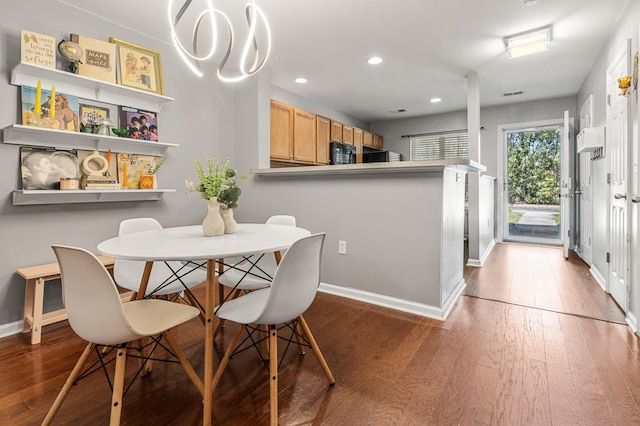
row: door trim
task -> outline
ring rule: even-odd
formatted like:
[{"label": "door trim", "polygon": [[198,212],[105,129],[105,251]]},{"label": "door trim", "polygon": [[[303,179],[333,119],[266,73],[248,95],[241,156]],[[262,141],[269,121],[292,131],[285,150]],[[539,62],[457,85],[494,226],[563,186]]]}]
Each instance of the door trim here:
[{"label": "door trim", "polygon": [[[497,242],[505,242],[505,221],[503,208],[506,202],[507,192],[505,191],[506,187],[505,175],[507,170],[506,145],[506,132],[519,129],[543,127],[550,127],[554,126],[563,127],[563,117],[553,119],[502,124],[498,124],[497,129],[498,153],[498,169],[496,186],[497,194],[496,204],[497,206],[496,212],[498,229],[497,230]],[[539,241],[540,244],[549,244],[549,240]],[[535,241],[531,240],[532,243],[539,243]]]}]

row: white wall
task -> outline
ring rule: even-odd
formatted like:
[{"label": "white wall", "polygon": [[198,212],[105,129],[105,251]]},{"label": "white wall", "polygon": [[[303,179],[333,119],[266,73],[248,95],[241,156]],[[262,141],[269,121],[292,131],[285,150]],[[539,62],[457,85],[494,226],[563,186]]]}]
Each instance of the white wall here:
[{"label": "white wall", "polygon": [[[615,56],[626,44],[627,38],[632,40],[632,55],[639,51],[638,35],[640,24],[640,3],[636,1],[631,1],[622,13],[618,21],[612,30],[608,40],[582,85],[577,95],[577,105],[582,105],[590,94],[593,95],[593,117],[592,122],[594,126],[605,126],[606,122],[606,70]],[[593,197],[592,201],[593,209],[593,267],[596,273],[603,277],[608,276],[608,265],[605,260],[607,249],[607,187],[606,178],[608,171],[607,158],[592,161]],[[630,281],[631,285],[630,306],[632,314],[637,318],[640,314],[640,306],[638,302],[638,271],[632,268]],[[633,120],[634,140],[632,144],[634,155],[634,170],[637,174],[638,117],[637,112],[637,91],[632,97],[632,108],[629,113]],[[637,258],[638,244],[637,238],[633,238],[631,242],[632,256]],[[633,180],[628,192],[633,195],[638,194],[637,180]],[[631,215],[635,227],[638,205],[631,204]]]},{"label": "white wall", "polygon": [[[180,148],[168,149],[168,158],[158,175],[161,187],[177,189],[175,193],[166,194],[161,202],[130,202],[33,206],[12,206],[11,192],[19,186],[19,146],[0,143],[0,196],[0,239],[2,246],[0,257],[0,336],[2,332],[1,326],[21,320],[23,313],[24,280],[14,273],[16,268],[55,261],[50,245],[54,243],[77,245],[95,251],[97,243],[116,234],[119,221],[129,217],[154,216],[165,226],[200,223],[206,210],[205,204],[194,194],[184,194],[184,179],[194,179],[193,158],[234,156],[233,143],[235,136],[234,89],[217,81],[215,77],[200,79],[190,74],[178,57],[173,47],[148,38],[60,3],[43,0],[32,0],[25,2],[4,2],[0,27],[0,97],[3,101],[0,107],[0,128],[19,121],[20,88],[9,84],[10,69],[20,61],[20,29],[26,29],[54,36],[59,40],[69,37],[69,33],[76,33],[103,40],[113,36],[160,52],[166,95],[176,98],[175,102],[167,103],[159,114],[160,139],[165,141],[180,144]],[[61,306],[59,285],[54,284],[46,289],[46,310]],[[68,65],[59,60],[58,69]]]}]

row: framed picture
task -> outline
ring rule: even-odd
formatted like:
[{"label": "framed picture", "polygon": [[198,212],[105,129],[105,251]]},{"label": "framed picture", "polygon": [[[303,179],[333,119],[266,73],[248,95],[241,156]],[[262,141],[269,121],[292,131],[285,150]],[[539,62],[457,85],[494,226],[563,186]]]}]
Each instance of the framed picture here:
[{"label": "framed picture", "polygon": [[138,89],[157,93],[163,96],[164,92],[162,78],[160,59],[160,54],[155,51],[141,47],[131,43],[111,37],[109,41],[116,45],[117,69],[117,79],[119,84]]},{"label": "framed picture", "polygon": [[114,105],[107,104],[90,100],[83,99],[79,99],[79,116],[81,132],[86,127],[91,127],[95,124],[104,119],[108,119],[112,121],[113,125],[117,127],[118,107]]},{"label": "framed picture", "polygon": [[64,151],[41,149],[26,147],[21,147],[20,152],[21,170],[22,188],[25,190],[43,190],[60,189],[60,178],[75,178],[79,177],[78,160],[75,151]]},{"label": "framed picture", "polygon": [[119,109],[119,127],[128,130],[129,132],[127,137],[135,139],[153,141],[158,141],[158,114],[154,112],[142,110],[137,108],[122,106]]},{"label": "framed picture", "polygon": [[[48,123],[51,127],[59,130],[76,131],[80,131],[79,118],[79,102],[78,97],[58,92],[55,96],[55,111],[54,116]],[[22,120],[22,125],[33,125],[31,118],[37,118],[35,112],[37,108],[37,88],[26,86],[21,86]],[[51,91],[42,88],[40,92],[41,105],[40,106],[40,117],[50,117]]]}]

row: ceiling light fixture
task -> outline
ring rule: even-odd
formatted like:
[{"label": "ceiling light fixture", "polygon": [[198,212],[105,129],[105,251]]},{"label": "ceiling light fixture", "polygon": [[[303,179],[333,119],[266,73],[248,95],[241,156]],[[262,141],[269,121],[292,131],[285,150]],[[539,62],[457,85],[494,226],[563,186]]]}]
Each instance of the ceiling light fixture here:
[{"label": "ceiling light fixture", "polygon": [[372,65],[376,65],[382,63],[382,58],[378,57],[370,57],[367,62]]},{"label": "ceiling light fixture", "polygon": [[[265,64],[271,50],[271,35],[269,25],[263,12],[254,4],[253,0],[249,0],[245,8],[245,14],[249,31],[243,47],[239,65],[240,74],[231,77],[222,74],[233,49],[234,33],[231,22],[227,15],[215,8],[214,0],[206,0],[206,9],[196,18],[192,36],[192,51],[186,48],[177,34],[177,28],[180,20],[190,6],[193,0],[186,0],[173,18],[173,6],[174,0],[169,0],[169,20],[171,27],[173,44],[185,64],[198,76],[202,78],[203,74],[200,62],[212,58],[218,45],[216,14],[222,19],[228,30],[229,43],[217,69],[217,75],[222,81],[229,82],[239,81],[258,72]],[[211,27],[211,47],[206,54],[199,55],[197,51],[198,38],[200,26],[205,18],[209,20]],[[263,24],[266,35],[266,47],[263,55],[258,49],[258,44],[256,38],[256,29],[259,20]],[[253,54],[249,55],[252,48]]]},{"label": "ceiling light fixture", "polygon": [[297,78],[296,77],[295,82],[301,84],[307,83],[307,79],[305,78],[299,77],[301,78]]},{"label": "ceiling light fixture", "polygon": [[549,47],[549,43],[551,39],[551,27],[546,27],[540,29],[518,34],[505,38],[506,48],[510,58],[515,58],[540,52],[547,51]]},{"label": "ceiling light fixture", "polygon": [[536,4],[538,0],[523,0],[525,5],[528,6],[530,6]]},{"label": "ceiling light fixture", "polygon": [[435,97],[429,100],[431,101],[429,102],[434,103],[438,103],[442,101],[442,99],[437,97]]}]

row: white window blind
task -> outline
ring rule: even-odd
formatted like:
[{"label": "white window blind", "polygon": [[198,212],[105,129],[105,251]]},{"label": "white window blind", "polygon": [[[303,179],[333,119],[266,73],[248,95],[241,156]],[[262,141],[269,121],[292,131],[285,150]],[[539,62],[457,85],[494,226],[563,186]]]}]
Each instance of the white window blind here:
[{"label": "white window blind", "polygon": [[468,144],[468,135],[466,131],[460,131],[458,132],[447,132],[410,136],[410,156],[411,161],[452,159],[469,159]]}]

